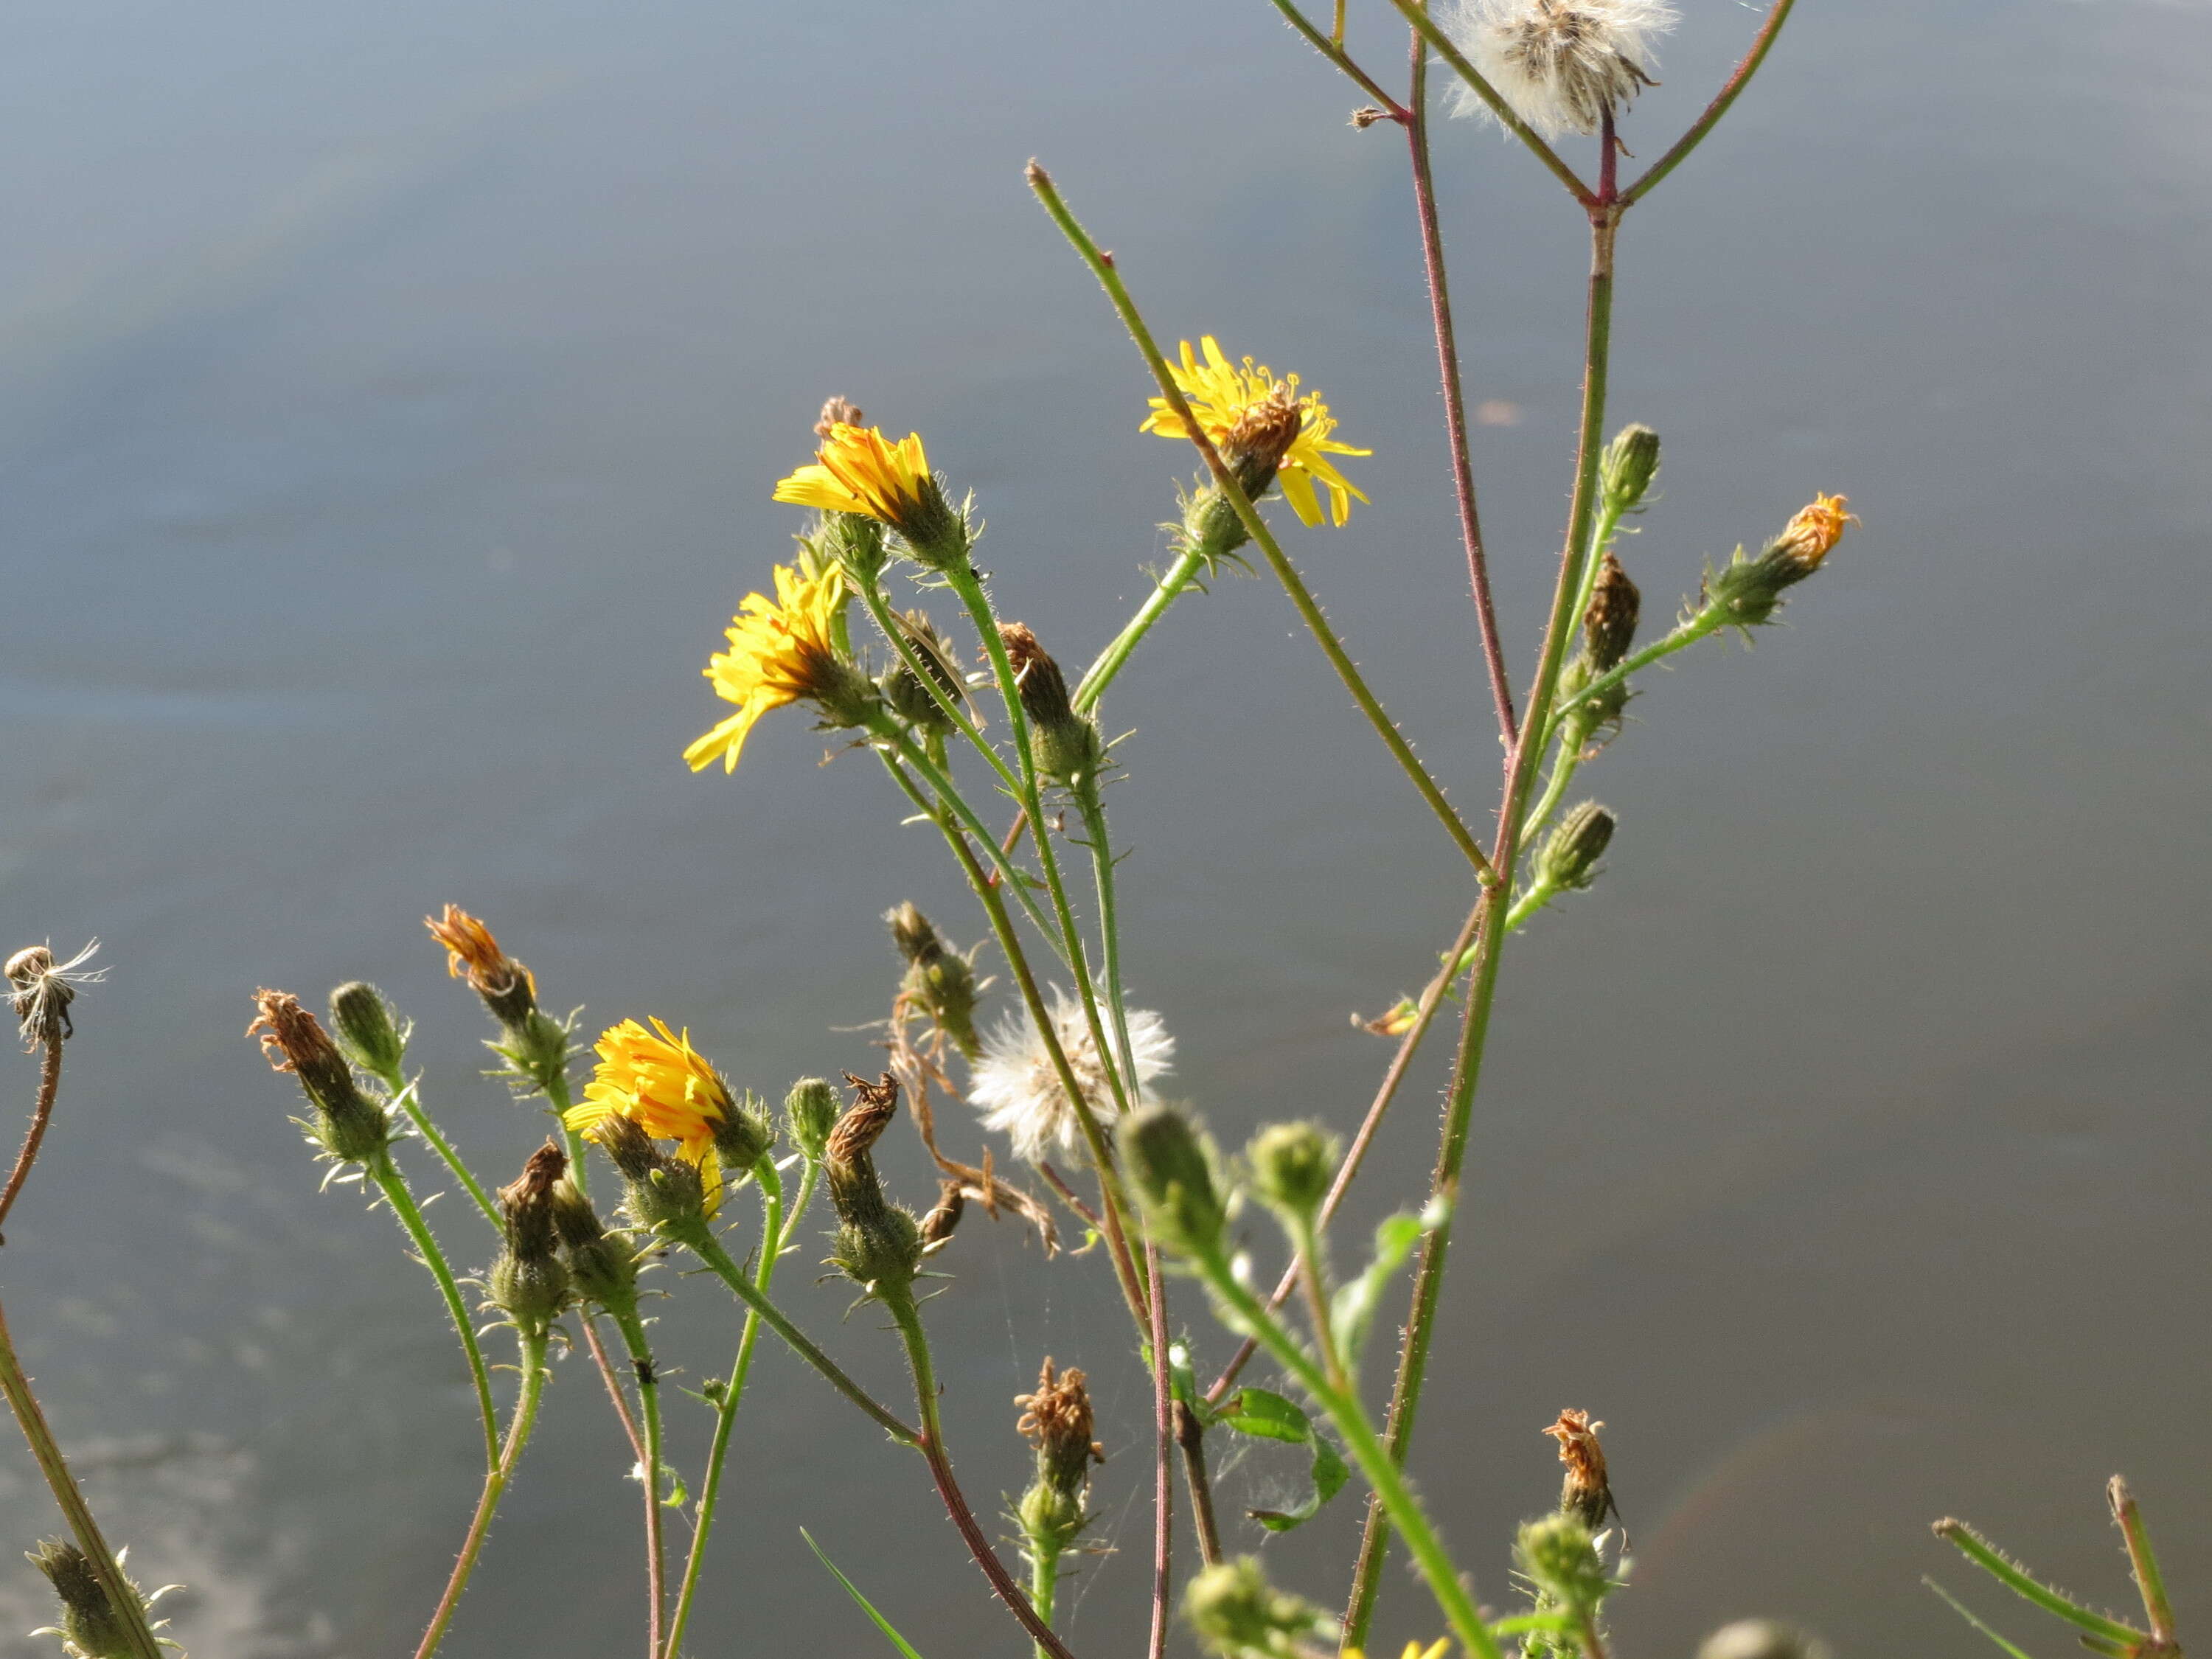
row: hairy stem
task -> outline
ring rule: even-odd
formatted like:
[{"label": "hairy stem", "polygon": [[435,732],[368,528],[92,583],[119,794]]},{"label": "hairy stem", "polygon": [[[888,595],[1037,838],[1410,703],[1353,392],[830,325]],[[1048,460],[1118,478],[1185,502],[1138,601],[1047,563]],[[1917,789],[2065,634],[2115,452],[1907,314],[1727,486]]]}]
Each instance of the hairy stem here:
[{"label": "hairy stem", "polygon": [[40,1079],[28,1128],[3,1188],[0,1188],[0,1224],[3,1224],[29,1175],[51,1121],[58,1091],[63,1060],[63,1034],[58,1028],[46,1033],[43,1047]]},{"label": "hairy stem", "polygon": [[1642,198],[1693,151],[1727,111],[1759,68],[1792,8],[1795,0],[1774,0],[1765,21],[1752,45],[1727,82],[1691,128],[1651,167],[1620,194],[1620,203],[1624,209]]},{"label": "hairy stem", "polygon": [[496,1418],[486,1364],[454,1274],[401,1174],[387,1152],[379,1152],[365,1169],[413,1243],[419,1257],[436,1283],[465,1352],[477,1395],[486,1445],[487,1469],[495,1474],[501,1461]]},{"label": "hairy stem", "polygon": [[[496,1232],[503,1230],[501,1215],[495,1201],[429,1115],[420,1097],[419,1081],[409,1082],[397,1064],[389,1070],[375,1073],[422,1139],[433,1149]],[[571,1164],[574,1168],[579,1159],[572,1152]]]},{"label": "hairy stem", "polygon": [[659,1391],[654,1363],[641,1319],[634,1312],[617,1318],[633,1369],[642,1422],[640,1471],[644,1491],[648,1604],[648,1659],[655,1659],[662,1649],[665,1603],[665,1552],[661,1494],[663,1460]]},{"label": "hairy stem", "polygon": [[1154,1386],[1154,1498],[1155,1516],[1152,1625],[1148,1649],[1149,1659],[1163,1659],[1170,1619],[1173,1530],[1171,1449],[1175,1437],[1173,1393],[1170,1373],[1165,1299],[1158,1249],[1147,1243],[1146,1254],[1152,1321],[1148,1346]]},{"label": "hairy stem", "polygon": [[1184,1461],[1186,1480],[1192,1504],[1194,1527],[1202,1564],[1211,1566],[1222,1561],[1223,1553],[1206,1457],[1203,1424],[1188,1405],[1179,1400],[1175,1402],[1176,1437]]},{"label": "hairy stem", "polygon": [[1091,712],[1139,644],[1173,602],[1190,587],[1206,557],[1202,547],[1192,546],[1180,553],[1131,619],[1094,662],[1072,695],[1072,705],[1080,713]]}]

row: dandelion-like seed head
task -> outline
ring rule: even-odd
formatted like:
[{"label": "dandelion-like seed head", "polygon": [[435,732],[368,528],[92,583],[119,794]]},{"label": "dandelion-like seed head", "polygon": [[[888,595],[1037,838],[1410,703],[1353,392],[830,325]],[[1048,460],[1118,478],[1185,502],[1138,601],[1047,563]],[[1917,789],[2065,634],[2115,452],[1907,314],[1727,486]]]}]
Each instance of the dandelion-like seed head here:
[{"label": "dandelion-like seed head", "polygon": [[[1298,393],[1298,376],[1279,377],[1249,357],[1232,364],[1212,336],[1205,336],[1195,350],[1188,340],[1168,368],[1200,426],[1250,494],[1256,495],[1275,481],[1304,524],[1318,526],[1325,515],[1337,527],[1347,522],[1352,500],[1369,501],[1337,468],[1330,456],[1372,454],[1332,439],[1338,423],[1318,392]],[[1164,398],[1153,398],[1141,429],[1170,439],[1188,439],[1188,429]]]},{"label": "dandelion-like seed head", "polygon": [[[1519,118],[1548,138],[1569,132],[1595,134],[1608,112],[1617,117],[1650,78],[1653,39],[1673,29],[1677,13],[1661,0],[1455,0],[1444,18],[1445,31]],[[1469,86],[1454,87],[1454,113],[1489,116],[1493,113]]]},{"label": "dandelion-like seed head", "polygon": [[737,712],[688,746],[684,757],[695,772],[721,758],[727,771],[734,772],[749,732],[763,714],[803,699],[814,702],[834,725],[858,724],[871,693],[866,678],[840,656],[835,640],[835,623],[848,592],[841,573],[833,568],[810,578],[781,564],[774,568],[775,599],[757,592],[747,595],[726,633],[730,649],[712,657],[704,672],[718,696],[737,706]]},{"label": "dandelion-like seed head", "polygon": [[[984,1038],[982,1055],[972,1072],[968,1097],[982,1113],[985,1128],[1008,1133],[1017,1154],[1031,1163],[1075,1146],[1080,1124],[1038,1029],[1025,1014],[1005,1018]],[[1079,1000],[1054,988],[1051,1024],[1074,1078],[1091,1109],[1103,1121],[1114,1115],[1113,1097]],[[1170,1070],[1176,1042],[1158,1013],[1133,1008],[1127,1014],[1139,1103],[1152,1102],[1151,1080]]]},{"label": "dandelion-like seed head", "polygon": [[83,965],[98,951],[99,940],[94,939],[73,957],[58,964],[49,944],[25,947],[7,959],[3,971],[12,988],[9,998],[27,1051],[74,1035],[70,1011],[78,985],[101,982],[107,969],[86,969]]}]

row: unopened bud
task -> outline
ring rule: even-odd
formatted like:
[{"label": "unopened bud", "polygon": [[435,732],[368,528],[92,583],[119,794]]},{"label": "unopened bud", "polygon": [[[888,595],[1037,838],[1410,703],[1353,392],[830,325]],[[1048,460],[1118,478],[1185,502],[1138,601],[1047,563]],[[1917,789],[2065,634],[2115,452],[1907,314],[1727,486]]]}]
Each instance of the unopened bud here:
[{"label": "unopened bud", "polygon": [[1338,1139],[1312,1121],[1267,1125],[1249,1142],[1245,1153],[1255,1190],[1263,1201],[1288,1217],[1310,1225],[1323,1202],[1334,1176],[1340,1147]]},{"label": "unopened bud", "polygon": [[871,592],[889,559],[885,525],[873,519],[853,513],[825,513],[818,527],[802,542],[815,568],[804,574],[819,575],[824,568],[833,566],[843,571],[857,591]]},{"label": "unopened bud", "polygon": [[307,1125],[311,1139],[337,1160],[365,1163],[382,1153],[392,1136],[387,1109],[362,1093],[346,1060],[312,1013],[302,1007],[295,995],[264,988],[254,994],[259,1012],[246,1035],[259,1034],[264,1052],[274,1069],[295,1075],[313,1109],[313,1121]]},{"label": "unopened bud", "polygon": [[731,1100],[722,1116],[710,1127],[720,1163],[733,1182],[752,1169],[765,1156],[775,1142],[775,1128],[764,1111],[761,1099],[748,1090]]},{"label": "unopened bud", "polygon": [[1571,811],[1553,831],[1536,860],[1538,880],[1555,890],[1576,890],[1588,888],[1595,879],[1597,863],[1612,839],[1617,822],[1608,811],[1593,801],[1583,801]]},{"label": "unopened bud", "polygon": [[1296,1653],[1304,1640],[1326,1634],[1333,1627],[1326,1614],[1301,1598],[1272,1587],[1258,1559],[1248,1556],[1208,1566],[1191,1579],[1184,1594],[1182,1613],[1203,1645],[1224,1659],[1241,1659],[1249,1655],[1288,1656]]},{"label": "unopened bud", "polygon": [[329,1007],[337,1044],[353,1064],[379,1077],[389,1077],[401,1071],[404,1060],[406,1033],[391,1005],[374,985],[354,981],[332,991]]},{"label": "unopened bud", "polygon": [[1516,1554],[1522,1571],[1547,1595],[1580,1616],[1594,1613],[1610,1587],[1589,1529],[1577,1516],[1557,1513],[1523,1523],[1516,1540]]},{"label": "unopened bud", "polygon": [[924,1245],[913,1215],[887,1198],[872,1162],[872,1149],[896,1112],[899,1091],[896,1079],[886,1073],[874,1084],[847,1074],[856,1098],[831,1130],[822,1158],[830,1197],[841,1221],[830,1261],[872,1294],[888,1289],[903,1292],[918,1271]]},{"label": "unopened bud", "polygon": [[1766,622],[1781,604],[1783,592],[1814,574],[1841,538],[1847,526],[1859,521],[1846,510],[1847,497],[1816,495],[1755,558],[1747,558],[1740,546],[1729,564],[1718,571],[1707,572],[1705,602],[1721,611],[1729,623],[1743,629]]},{"label": "unopened bud", "polygon": [[1589,606],[1583,620],[1585,652],[1593,668],[1600,674],[1613,668],[1626,658],[1632,643],[1640,614],[1640,592],[1610,549],[1605,554]]},{"label": "unopened bud", "polygon": [[35,1553],[27,1553],[26,1559],[47,1577],[60,1601],[62,1623],[57,1629],[70,1650],[80,1659],[129,1659],[138,1651],[125,1620],[115,1607],[91,1561],[75,1543],[56,1539],[44,1540]]},{"label": "unopened bud", "polygon": [[819,1163],[823,1157],[827,1141],[841,1110],[835,1088],[825,1079],[808,1077],[792,1085],[784,1105],[785,1122],[795,1144],[810,1161]]},{"label": "unopened bud", "polygon": [[650,1232],[687,1232],[703,1224],[707,1214],[704,1184],[699,1168],[688,1160],[666,1155],[636,1121],[615,1115],[605,1118],[588,1133],[604,1147],[626,1182],[625,1205],[636,1225]]},{"label": "unopened bud", "polygon": [[908,966],[900,986],[902,1001],[923,1012],[964,1056],[973,1060],[981,1051],[981,1043],[973,1022],[978,991],[969,959],[947,947],[927,918],[910,902],[900,905],[884,915],[897,948]]},{"label": "unopened bud", "polygon": [[1062,672],[1025,624],[1001,623],[1000,636],[1017,682],[1020,700],[1031,727],[1031,750],[1037,769],[1045,777],[1065,785],[1097,774],[1105,763],[1104,747],[1094,720],[1074,710]]},{"label": "unopened bud", "polygon": [[608,1232],[592,1205],[570,1176],[564,1176],[552,1188],[550,1204],[553,1223],[577,1299],[624,1317],[635,1311],[638,1254],[623,1237]]},{"label": "unopened bud", "polygon": [[968,703],[967,690],[951,647],[945,642],[926,614],[919,610],[896,614],[891,620],[928,683],[915,672],[903,651],[878,681],[885,701],[899,719],[929,732],[949,732],[954,728],[945,714],[940,697],[959,709]]},{"label": "unopened bud", "polygon": [[1617,514],[1638,512],[1657,473],[1660,463],[1660,439],[1656,430],[1638,423],[1624,428],[1608,444],[1601,460],[1601,489],[1609,510]]},{"label": "unopened bud", "polygon": [[1137,1186],[1150,1226],[1161,1243],[1192,1255],[1218,1252],[1226,1216],[1214,1183],[1211,1152],[1188,1118],[1171,1106],[1158,1104],[1140,1107],[1121,1120],[1116,1138]]}]

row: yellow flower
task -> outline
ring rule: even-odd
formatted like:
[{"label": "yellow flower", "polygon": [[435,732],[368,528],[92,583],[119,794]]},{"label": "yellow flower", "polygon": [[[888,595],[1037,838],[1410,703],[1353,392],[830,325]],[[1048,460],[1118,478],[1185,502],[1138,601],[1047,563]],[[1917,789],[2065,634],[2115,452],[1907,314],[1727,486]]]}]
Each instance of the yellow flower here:
[{"label": "yellow flower", "polygon": [[830,424],[815,465],[803,466],[778,483],[774,497],[777,501],[817,507],[825,512],[860,514],[880,521],[897,531],[919,562],[936,569],[956,568],[965,562],[969,538],[963,518],[949,506],[929,465],[918,433],[893,444],[880,431],[839,422]]},{"label": "yellow flower", "polygon": [[[1328,493],[1329,521],[1340,527],[1347,520],[1351,500],[1369,501],[1328,459],[1332,455],[1370,455],[1373,452],[1345,445],[1329,437],[1338,425],[1317,392],[1297,396],[1298,377],[1294,374],[1279,380],[1269,368],[1246,356],[1239,366],[1230,363],[1213,337],[1202,337],[1203,363],[1188,341],[1182,342],[1180,363],[1170,363],[1170,371],[1206,434],[1218,447],[1231,442],[1243,423],[1265,429],[1276,424],[1273,417],[1293,408],[1299,413],[1297,429],[1279,453],[1279,479],[1285,496],[1306,526],[1320,525],[1323,511],[1316,486]],[[1188,438],[1185,426],[1164,398],[1154,398],[1141,428],[1170,438]]]},{"label": "yellow flower", "polygon": [[628,1119],[653,1138],[677,1141],[681,1156],[699,1166],[711,1212],[719,1198],[721,1177],[716,1152],[716,1132],[730,1121],[735,1108],[727,1085],[708,1060],[690,1047],[687,1031],[675,1035],[656,1017],[650,1031],[633,1018],[605,1030],[595,1045],[599,1064],[584,1091],[584,1102],[563,1114],[566,1127],[594,1138],[611,1119]]},{"label": "yellow flower", "polygon": [[798,701],[838,691],[849,675],[836,652],[831,628],[846,595],[840,574],[833,569],[804,579],[788,567],[775,567],[775,600],[756,592],[747,595],[726,634],[732,649],[712,657],[705,672],[719,696],[738,705],[738,712],[688,746],[684,757],[696,772],[720,757],[733,773],[751,727],[763,714]]},{"label": "yellow flower", "polygon": [[[1417,1642],[1408,1642],[1401,1659],[1442,1659],[1449,1646],[1449,1638],[1440,1638],[1425,1649]],[[1365,1659],[1360,1649],[1343,1649],[1339,1659]]]}]

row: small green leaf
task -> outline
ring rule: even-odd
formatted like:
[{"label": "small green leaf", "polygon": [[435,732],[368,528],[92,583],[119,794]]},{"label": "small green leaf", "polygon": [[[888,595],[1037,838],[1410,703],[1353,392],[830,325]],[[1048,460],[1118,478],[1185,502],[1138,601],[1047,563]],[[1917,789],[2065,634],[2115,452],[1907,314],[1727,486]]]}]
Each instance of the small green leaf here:
[{"label": "small green leaf", "polygon": [[1245,1435],[1310,1447],[1311,1454],[1310,1475],[1314,1488],[1306,1499],[1288,1510],[1252,1510],[1247,1513],[1271,1531],[1286,1531],[1311,1519],[1347,1482],[1351,1472],[1334,1445],[1316,1431],[1304,1412],[1291,1401],[1265,1389],[1246,1387],[1225,1403],[1216,1421]]},{"label": "small green leaf", "polygon": [[847,1577],[839,1570],[805,1528],[800,1528],[801,1534],[817,1557],[874,1624],[896,1648],[905,1659],[921,1659],[921,1656],[882,1614],[878,1613]]},{"label": "small green leaf", "polygon": [[1347,1366],[1355,1370],[1383,1291],[1424,1235],[1443,1222],[1442,1211],[1432,1218],[1426,1212],[1419,1216],[1401,1212],[1385,1218],[1376,1229],[1374,1257],[1365,1270],[1336,1291],[1329,1320],[1335,1343]]},{"label": "small green leaf", "polygon": [[2013,1659],[2030,1659],[2024,1651],[1987,1625],[1955,1597],[1929,1577],[1923,1575],[1921,1581],[1946,1602],[1974,1629],[1985,1636]]}]

